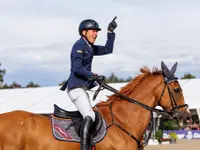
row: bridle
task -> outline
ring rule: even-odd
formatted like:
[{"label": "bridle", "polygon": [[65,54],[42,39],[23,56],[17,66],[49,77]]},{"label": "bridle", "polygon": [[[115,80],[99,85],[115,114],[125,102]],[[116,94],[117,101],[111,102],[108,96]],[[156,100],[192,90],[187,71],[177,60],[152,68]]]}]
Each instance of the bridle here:
[{"label": "bridle", "polygon": [[[129,102],[140,106],[150,111],[151,113],[151,119],[153,119],[153,112],[155,112],[159,114],[160,115],[162,115],[171,119],[176,117],[180,117],[186,110],[188,107],[188,105],[186,104],[180,105],[178,106],[174,97],[173,94],[170,89],[169,84],[170,83],[174,81],[176,82],[177,80],[177,78],[172,80],[173,79],[169,80],[169,79],[164,80],[164,87],[160,97],[157,104],[160,105],[160,103],[164,94],[166,88],[167,88],[170,98],[172,109],[169,113],[168,111],[150,107],[134,99],[128,97],[120,93],[114,88],[105,83],[105,77],[100,75],[96,81],[97,82],[99,86],[95,93],[93,97],[93,101],[97,96],[98,94],[101,90],[106,89],[118,95],[121,99]],[[112,110],[112,106],[115,101],[114,101],[109,104],[109,108],[112,121],[110,125],[107,126],[107,129],[114,125],[116,126],[123,131],[133,139],[137,142],[138,146],[139,149],[144,148],[142,147],[146,146],[153,128],[151,127],[150,133],[148,137],[146,142],[142,144],[141,144],[140,140],[141,142],[142,136],[139,141],[134,135],[133,135],[118,124],[116,123],[114,119],[114,115]],[[180,109],[180,108],[184,108],[185,106],[185,110],[182,112],[181,112],[176,111]]]},{"label": "bridle", "polygon": [[[164,77],[164,88],[159,99],[157,103],[157,105],[161,105],[160,103],[164,94],[166,87],[170,98],[172,109],[171,108],[170,112],[164,111],[168,113],[167,115],[163,114],[161,114],[171,119],[178,117],[179,117],[185,112],[188,107],[188,105],[186,104],[180,105],[178,106],[174,97],[173,93],[172,93],[170,88],[169,85],[172,82],[177,82],[177,78],[171,79],[165,79]],[[185,108],[185,110],[181,112],[179,112],[177,111],[181,108]],[[181,89],[179,85],[178,91],[182,90]],[[168,114],[170,115],[172,116],[168,116]]]}]

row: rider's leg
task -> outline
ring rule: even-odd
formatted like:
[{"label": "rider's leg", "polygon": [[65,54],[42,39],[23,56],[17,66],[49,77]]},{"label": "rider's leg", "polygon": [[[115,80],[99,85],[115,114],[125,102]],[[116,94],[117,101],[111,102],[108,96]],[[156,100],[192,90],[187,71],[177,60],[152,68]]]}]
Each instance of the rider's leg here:
[{"label": "rider's leg", "polygon": [[83,121],[82,125],[81,126],[80,134],[81,140],[80,150],[91,150],[91,142],[90,144],[91,137],[91,133],[93,126],[93,121],[91,117],[90,116],[86,116]]},{"label": "rider's leg", "polygon": [[94,120],[95,122],[95,114],[92,108],[87,92],[82,88],[75,88],[77,89],[70,90],[68,93],[69,96],[72,101],[76,106],[79,111],[82,115],[84,119],[81,128],[81,150],[89,150],[90,146],[90,138],[91,132],[93,125]]},{"label": "rider's leg", "polygon": [[92,106],[90,102],[89,97],[85,89],[84,91],[84,88],[76,88],[74,89],[73,89],[69,91],[68,92],[69,97],[73,103],[74,103],[76,107],[79,111],[83,117],[84,119],[86,116],[90,116],[94,122],[95,120],[95,114],[92,108]]}]

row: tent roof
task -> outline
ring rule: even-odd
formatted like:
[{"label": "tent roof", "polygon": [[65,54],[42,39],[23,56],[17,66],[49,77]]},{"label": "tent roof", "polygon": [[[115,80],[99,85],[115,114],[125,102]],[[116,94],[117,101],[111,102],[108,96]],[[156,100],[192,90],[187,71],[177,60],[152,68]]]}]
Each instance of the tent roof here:
[{"label": "tent roof", "polygon": [[[61,107],[67,110],[76,110],[75,106],[74,105],[70,100],[66,92],[61,91],[59,90],[60,86],[56,86],[54,87],[48,87],[30,88],[10,89],[6,89],[0,90],[0,113],[7,112],[15,110],[24,110],[36,113],[52,113],[53,111],[53,104],[56,104]],[[179,80],[179,82],[182,87],[186,103],[189,105],[189,108],[200,108],[200,102],[199,98],[200,94],[197,89],[200,89],[200,79],[191,79],[189,80]],[[99,93],[99,94],[94,102],[92,101],[93,106],[97,103],[104,100],[107,100],[107,96],[112,94],[109,90],[104,90]],[[110,84],[110,85],[118,90],[122,87],[126,85],[128,83],[112,83],[114,84]],[[88,92],[91,100],[94,93],[95,88]]]}]

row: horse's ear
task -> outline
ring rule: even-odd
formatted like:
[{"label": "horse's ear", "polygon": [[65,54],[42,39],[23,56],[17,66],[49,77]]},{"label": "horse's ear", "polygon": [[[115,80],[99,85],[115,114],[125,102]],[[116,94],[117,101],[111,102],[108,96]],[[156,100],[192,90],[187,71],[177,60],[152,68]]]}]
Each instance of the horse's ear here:
[{"label": "horse's ear", "polygon": [[176,62],[173,66],[170,71],[173,76],[175,72],[176,71],[178,62]]},{"label": "horse's ear", "polygon": [[168,71],[168,69],[164,62],[162,60],[161,62],[161,68],[163,69],[167,69]]},{"label": "horse's ear", "polygon": [[165,65],[163,61],[161,62],[161,66],[163,73],[163,75],[167,78],[169,78],[171,75],[171,71],[169,71],[169,70],[166,65]]},{"label": "horse's ear", "polygon": [[175,72],[177,68],[177,64],[179,63],[176,62],[171,69],[171,70],[168,69],[166,65],[165,65],[163,61],[162,60],[161,65],[162,70],[164,77],[165,77],[169,80],[177,79],[174,75]]},{"label": "horse's ear", "polygon": [[162,60],[161,63],[161,67],[163,70],[166,66]]}]

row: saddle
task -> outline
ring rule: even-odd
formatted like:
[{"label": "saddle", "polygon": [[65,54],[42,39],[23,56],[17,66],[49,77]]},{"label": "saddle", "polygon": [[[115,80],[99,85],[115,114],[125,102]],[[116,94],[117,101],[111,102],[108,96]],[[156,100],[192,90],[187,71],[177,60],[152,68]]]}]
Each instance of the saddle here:
[{"label": "saddle", "polygon": [[[83,119],[83,118],[79,111],[67,111],[59,107],[55,104],[54,105],[54,112],[52,116],[51,115],[53,133],[55,138],[59,140],[69,141],[74,142],[80,142],[80,130]],[[100,142],[104,137],[106,133],[106,128],[107,126],[105,121],[102,117],[99,112],[95,111],[95,118],[94,127],[92,131],[91,135],[93,138],[93,139],[92,143],[94,144]]]}]

